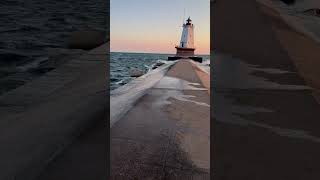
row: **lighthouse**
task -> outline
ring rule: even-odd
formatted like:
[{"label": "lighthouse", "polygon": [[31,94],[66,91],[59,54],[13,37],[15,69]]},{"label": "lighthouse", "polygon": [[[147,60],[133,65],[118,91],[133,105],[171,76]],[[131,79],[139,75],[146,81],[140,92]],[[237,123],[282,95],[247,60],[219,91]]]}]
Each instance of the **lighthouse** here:
[{"label": "lighthouse", "polygon": [[178,56],[185,57],[194,56],[194,49],[195,51],[194,42],[194,26],[192,23],[192,19],[191,21],[190,16],[183,25],[183,28],[181,38],[179,45],[175,47],[177,51],[176,55]]},{"label": "lighthouse", "polygon": [[194,26],[190,17],[186,20],[186,23],[183,23],[183,28],[179,45],[175,46],[176,50],[176,56],[172,57],[168,57],[168,60],[187,59],[191,59],[200,62],[202,62],[202,58],[200,57],[195,57],[194,54],[195,49],[194,42]]}]

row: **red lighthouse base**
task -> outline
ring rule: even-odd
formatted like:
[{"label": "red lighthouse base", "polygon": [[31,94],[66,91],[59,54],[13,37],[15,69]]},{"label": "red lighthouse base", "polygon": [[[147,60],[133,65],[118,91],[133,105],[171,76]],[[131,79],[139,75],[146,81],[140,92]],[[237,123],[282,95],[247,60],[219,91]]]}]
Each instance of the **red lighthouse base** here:
[{"label": "red lighthouse base", "polygon": [[187,48],[175,47],[177,50],[176,56],[183,57],[187,57],[194,56],[194,54],[195,48]]},{"label": "red lighthouse base", "polygon": [[202,57],[198,57],[194,56],[194,52],[195,48],[187,48],[175,47],[177,50],[176,56],[172,57],[168,57],[168,60],[172,60],[185,59],[191,59],[200,63],[202,63]]}]

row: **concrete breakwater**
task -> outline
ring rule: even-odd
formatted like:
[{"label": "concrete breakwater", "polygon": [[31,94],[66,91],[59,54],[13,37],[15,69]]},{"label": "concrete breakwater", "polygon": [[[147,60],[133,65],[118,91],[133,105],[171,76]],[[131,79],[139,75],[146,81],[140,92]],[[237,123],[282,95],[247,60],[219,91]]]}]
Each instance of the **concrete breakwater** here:
[{"label": "concrete breakwater", "polygon": [[[208,92],[209,78],[209,74],[205,72],[189,60],[183,59],[158,69],[158,73],[149,76],[153,81],[143,86],[138,83],[148,79],[148,77],[142,77],[132,85],[128,84],[119,88],[124,88],[111,94],[110,109],[122,111],[111,116],[112,124],[110,136],[111,179],[126,179],[130,178],[145,179],[178,178],[182,179],[195,178],[210,179],[210,97]],[[128,108],[117,108],[118,106],[123,107],[125,101],[117,98],[122,96],[129,101]]]},{"label": "concrete breakwater", "polygon": [[212,25],[213,35],[212,40],[215,52],[220,54],[213,62],[214,73],[213,84],[213,130],[213,156],[214,179],[258,179],[263,180],[272,179],[276,180],[287,179],[319,179],[318,169],[320,158],[318,151],[320,150],[319,113],[320,106],[313,94],[316,90],[319,83],[319,71],[315,70],[319,61],[319,44],[307,34],[299,32],[296,28],[289,24],[280,12],[254,0],[235,1],[231,0],[224,0],[211,4],[212,16]]},{"label": "concrete breakwater", "polygon": [[1,146],[0,155],[1,160],[0,165],[1,170],[0,179],[24,179],[22,180],[34,179],[43,169],[50,162],[88,126],[94,122],[98,114],[102,114],[106,113],[107,103],[106,93],[107,89],[106,75],[107,61],[107,51],[109,45],[108,43],[92,50],[78,58],[70,60],[60,67],[45,74],[37,79],[18,88],[8,92],[0,97],[0,112],[1,116],[0,129],[0,142]]}]

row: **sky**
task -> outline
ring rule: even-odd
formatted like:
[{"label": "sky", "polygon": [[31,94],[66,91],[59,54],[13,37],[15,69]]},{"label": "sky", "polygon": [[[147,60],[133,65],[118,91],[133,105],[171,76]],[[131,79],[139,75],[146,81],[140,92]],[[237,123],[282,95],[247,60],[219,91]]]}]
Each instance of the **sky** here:
[{"label": "sky", "polygon": [[165,53],[176,54],[175,45],[178,45],[181,37],[182,29],[182,23],[190,16],[195,27],[194,38],[196,50],[195,51],[196,54],[209,54],[210,50],[210,0],[110,0],[110,26],[111,52],[134,52],[157,53]]}]

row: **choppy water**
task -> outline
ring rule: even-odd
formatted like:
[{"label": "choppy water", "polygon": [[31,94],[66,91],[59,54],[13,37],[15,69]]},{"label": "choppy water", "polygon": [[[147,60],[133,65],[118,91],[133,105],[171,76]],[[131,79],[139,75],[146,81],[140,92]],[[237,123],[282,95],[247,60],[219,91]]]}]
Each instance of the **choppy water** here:
[{"label": "choppy water", "polygon": [[0,34],[1,39],[0,46],[0,62],[2,63],[8,61],[28,60],[34,56],[38,56],[42,55],[43,49],[49,47],[65,47],[67,39],[68,39],[71,32],[83,29],[91,28],[95,29],[106,30],[107,20],[106,0],[40,0],[2,0],[0,3]]},{"label": "choppy water", "polygon": [[[163,54],[131,53],[115,52],[111,52],[110,65],[110,88],[111,90],[116,89],[116,88],[128,83],[129,81],[133,79],[133,77],[130,77],[130,73],[129,73],[131,69],[137,69],[141,70],[145,73],[146,73],[152,69],[153,64],[154,64],[158,61],[163,61],[165,62],[167,60],[168,56],[173,56],[169,54]],[[205,55],[203,57],[202,55],[204,61],[203,64],[204,64],[208,63],[205,61],[209,61],[210,57],[211,56]]]},{"label": "choppy water", "polygon": [[[0,93],[6,91],[24,83],[31,78],[39,76],[40,75],[29,72],[17,72],[17,67],[35,61],[45,60],[48,56],[47,48],[66,48],[67,42],[72,32],[85,29],[107,30],[108,21],[108,9],[106,0],[1,0],[0,3],[0,87]],[[14,76],[14,81],[5,79],[7,76]]]}]

